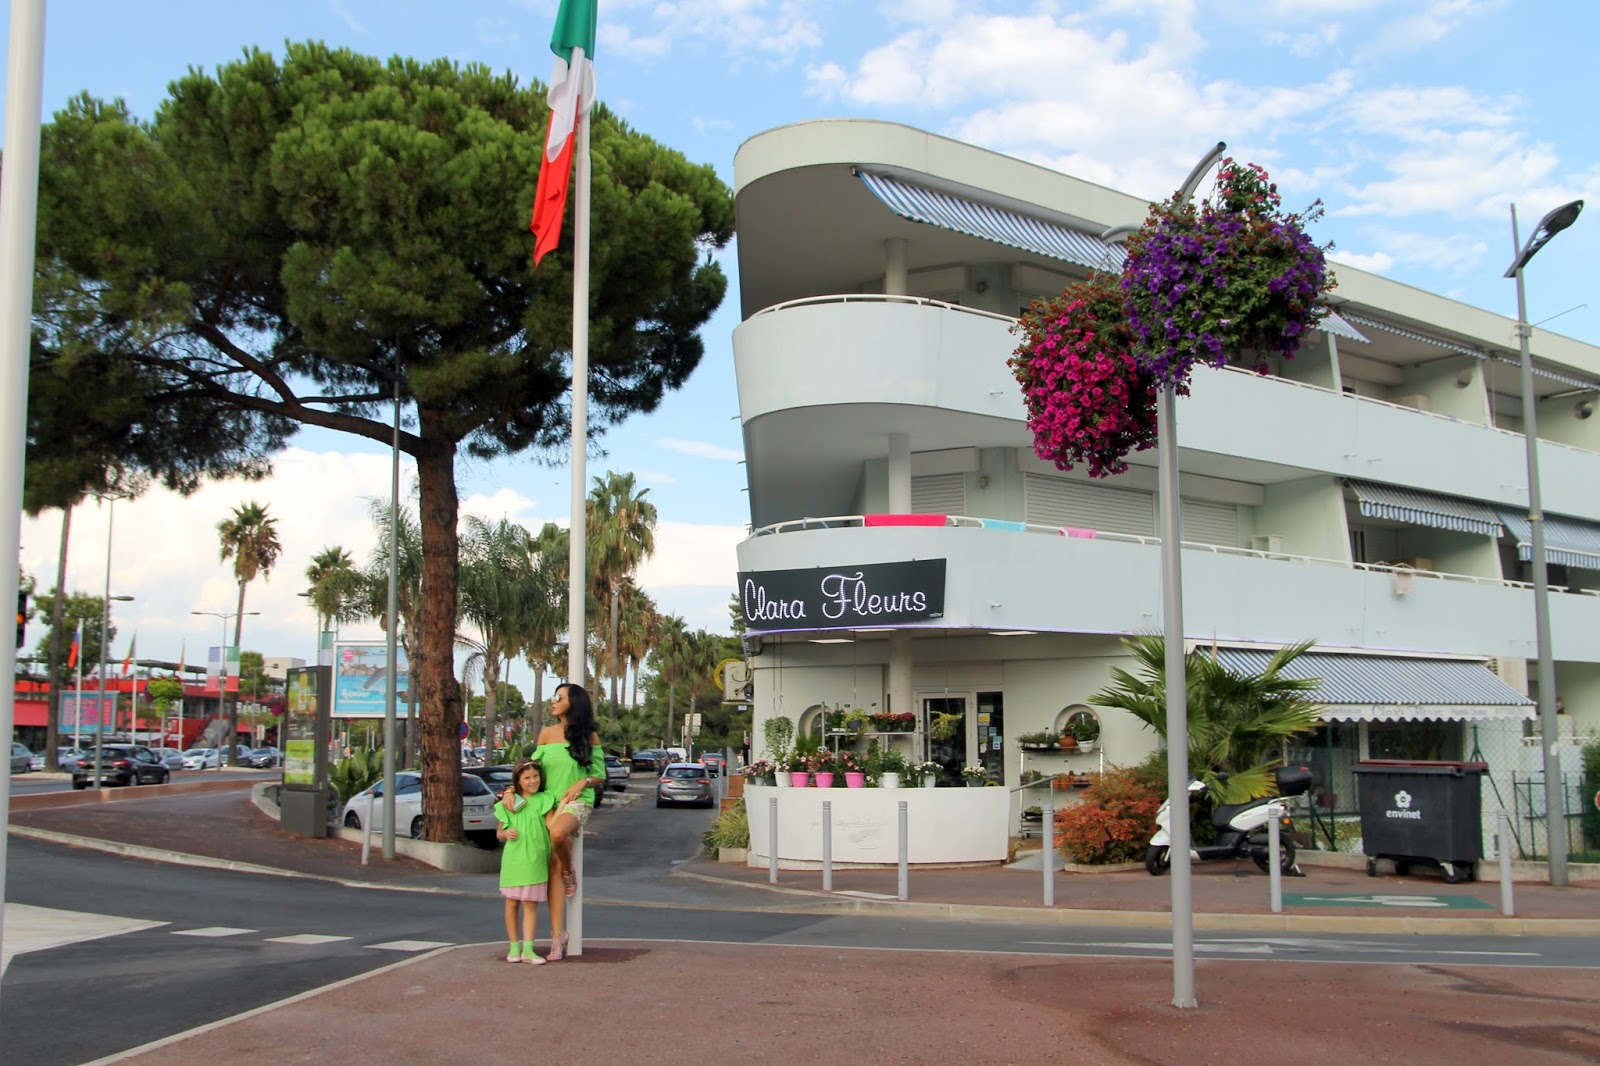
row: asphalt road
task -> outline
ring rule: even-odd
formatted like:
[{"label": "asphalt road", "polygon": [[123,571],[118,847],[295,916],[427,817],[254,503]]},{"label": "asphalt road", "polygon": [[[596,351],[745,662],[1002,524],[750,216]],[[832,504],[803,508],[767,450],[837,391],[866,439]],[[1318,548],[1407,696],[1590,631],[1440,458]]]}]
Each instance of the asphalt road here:
[{"label": "asphalt road", "polygon": [[[71,790],[71,775],[65,773],[32,772],[24,774],[12,774],[10,794],[16,796]],[[269,779],[282,772],[277,770],[261,770],[224,768],[223,770],[173,770],[171,778],[172,783],[205,780],[260,780]]]},{"label": "asphalt road", "polygon": [[[422,892],[353,888],[321,882],[164,865],[13,837],[10,842],[7,899],[18,904],[157,922],[149,928],[18,955],[11,962],[0,991],[0,1022],[5,1060],[49,1066],[87,1061],[371,970],[435,945],[498,942],[503,933],[494,876],[442,880],[446,890]],[[786,898],[755,889],[672,876],[673,867],[694,853],[711,812],[655,808],[647,792],[628,804],[610,803],[595,814],[586,848],[586,935],[591,939],[668,940],[900,950],[1166,958],[1163,931],[929,921],[779,912]],[[1196,957],[1322,962],[1431,963],[1600,968],[1592,939],[1547,937],[1332,936],[1258,937],[1218,934],[1197,937]],[[355,1005],[363,993],[359,984],[346,991]]]}]

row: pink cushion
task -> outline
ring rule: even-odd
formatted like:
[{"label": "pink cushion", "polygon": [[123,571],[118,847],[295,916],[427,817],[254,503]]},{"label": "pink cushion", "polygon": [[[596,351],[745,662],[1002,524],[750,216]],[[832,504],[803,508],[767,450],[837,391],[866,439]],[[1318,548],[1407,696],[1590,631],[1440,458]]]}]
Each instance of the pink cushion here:
[{"label": "pink cushion", "polygon": [[864,525],[868,527],[881,526],[923,526],[927,527],[942,526],[946,524],[947,516],[943,514],[870,514],[864,516]]},{"label": "pink cushion", "polygon": [[1095,530],[1091,529],[1072,527],[1061,527],[1059,531],[1059,535],[1070,537],[1085,539],[1095,539],[1097,535]]}]

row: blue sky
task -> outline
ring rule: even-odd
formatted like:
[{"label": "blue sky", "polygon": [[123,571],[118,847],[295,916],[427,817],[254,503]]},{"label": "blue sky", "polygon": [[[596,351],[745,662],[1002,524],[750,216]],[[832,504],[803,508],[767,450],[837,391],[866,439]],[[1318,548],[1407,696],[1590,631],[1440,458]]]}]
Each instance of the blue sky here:
[{"label": "blue sky", "polygon": [[[1600,38],[1600,5],[1571,0],[1516,4],[1508,0],[1106,0],[1102,2],[972,3],[955,0],[600,0],[599,95],[638,129],[731,177],[734,151],[747,136],[785,123],[840,114],[896,121],[965,140],[1153,199],[1168,193],[1209,145],[1225,139],[1232,155],[1267,166],[1293,208],[1320,196],[1328,211],[1314,235],[1336,242],[1335,259],[1505,314],[1515,313],[1514,286],[1500,277],[1513,254],[1508,207],[1516,201],[1524,228],[1555,204],[1600,192],[1600,140],[1594,136],[1594,41]],[[284,40],[317,39],[379,56],[446,57],[545,80],[554,0],[285,0],[229,4],[214,0],[49,0],[46,37],[46,117],[76,93],[124,98],[136,114],[149,116],[187,67],[215,68],[253,45],[281,53]],[[388,453],[340,435],[302,433],[267,484],[209,486],[187,501],[157,492],[116,509],[112,591],[137,597],[118,612],[118,657],[136,628],[140,656],[198,658],[219,624],[188,612],[232,610],[231,577],[216,557],[215,524],[239,501],[258,498],[281,517],[286,548],[277,574],[250,589],[245,644],[271,654],[307,654],[314,626],[300,576],[314,551],[337,542],[364,560],[374,541],[365,498],[388,496]],[[748,521],[730,341],[739,299],[733,291],[706,331],[707,356],[689,383],[656,413],[610,432],[589,471],[633,470],[661,511],[660,549],[641,577],[662,608],[703,627],[726,631],[736,545]],[[1529,317],[1558,332],[1600,344],[1600,214],[1593,212],[1543,251],[1528,272]],[[568,517],[568,470],[524,459],[458,465],[463,510],[531,525]],[[69,587],[98,592],[105,580],[106,514],[92,505],[74,515]],[[46,586],[54,582],[59,515],[23,521],[23,566]]]}]

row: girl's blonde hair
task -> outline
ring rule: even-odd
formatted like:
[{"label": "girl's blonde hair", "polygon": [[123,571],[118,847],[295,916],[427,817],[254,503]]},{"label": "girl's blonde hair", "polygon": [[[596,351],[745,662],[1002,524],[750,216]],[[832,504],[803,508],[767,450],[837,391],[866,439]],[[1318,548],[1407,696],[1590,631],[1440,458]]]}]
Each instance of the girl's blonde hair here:
[{"label": "girl's blonde hair", "polygon": [[521,795],[521,778],[523,773],[530,768],[536,770],[539,776],[539,783],[537,788],[533,790],[535,794],[545,790],[545,776],[542,764],[539,760],[526,760],[517,764],[513,772],[512,785],[517,794]]}]

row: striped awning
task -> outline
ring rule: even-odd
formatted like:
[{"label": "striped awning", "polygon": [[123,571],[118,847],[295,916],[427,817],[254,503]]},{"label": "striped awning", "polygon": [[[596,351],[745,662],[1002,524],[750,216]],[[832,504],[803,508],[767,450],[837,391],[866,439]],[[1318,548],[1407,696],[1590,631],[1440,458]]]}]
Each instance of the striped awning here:
[{"label": "striped awning", "polygon": [[1123,259],[1122,249],[1088,233],[1077,231],[1059,224],[1024,215],[883,175],[857,170],[857,175],[879,200],[900,217],[976,237],[1021,250],[1097,270],[1120,271]]},{"label": "striped awning", "polygon": [[[1600,524],[1577,519],[1545,514],[1543,521],[1546,562],[1591,570],[1600,570]],[[1528,562],[1532,556],[1531,525],[1525,513],[1501,507],[1499,514],[1505,526],[1518,541],[1518,558]]]},{"label": "striped awning", "polygon": [[1347,483],[1356,497],[1361,515],[1498,538],[1502,529],[1500,519],[1493,508],[1480,502],[1430,493],[1419,490],[1349,479]]},{"label": "striped awning", "polygon": [[1371,343],[1369,338],[1358,331],[1346,318],[1335,312],[1330,311],[1320,324],[1322,330],[1333,335],[1363,343]]},{"label": "striped awning", "polygon": [[[1467,721],[1528,718],[1534,713],[1535,703],[1501,680],[1481,661],[1308,652],[1295,659],[1283,670],[1282,677],[1318,680],[1318,687],[1307,695],[1322,707],[1320,716],[1326,721]],[[1223,665],[1237,673],[1257,674],[1266,668],[1273,654],[1272,650],[1222,648],[1216,654]]]},{"label": "striped awning", "polygon": [[1454,341],[1450,341],[1351,312],[1346,312],[1345,316],[1348,321],[1377,330],[1449,351],[1479,359],[1487,359],[1487,354]]}]

